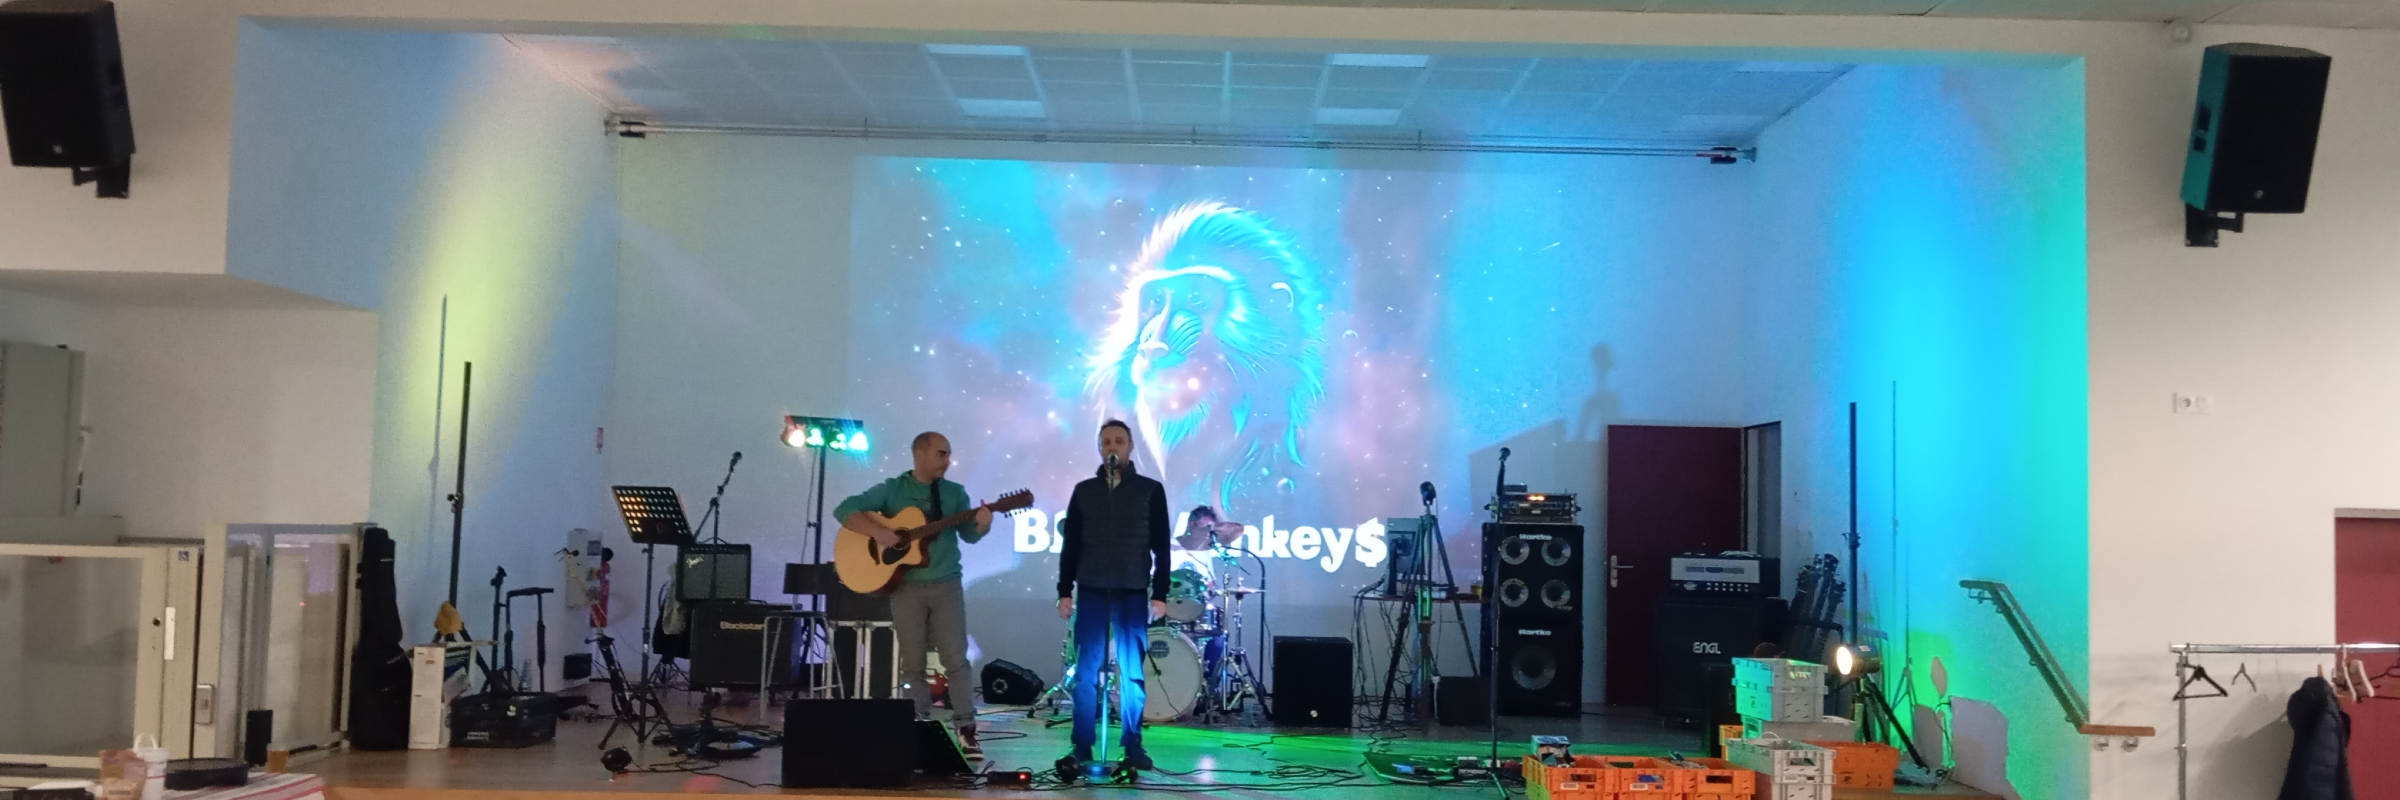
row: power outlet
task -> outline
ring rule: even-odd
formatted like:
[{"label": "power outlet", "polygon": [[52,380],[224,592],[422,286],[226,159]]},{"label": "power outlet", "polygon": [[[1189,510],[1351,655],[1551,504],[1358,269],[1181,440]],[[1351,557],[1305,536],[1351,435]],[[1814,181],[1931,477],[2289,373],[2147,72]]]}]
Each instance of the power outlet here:
[{"label": "power outlet", "polygon": [[2213,398],[2207,394],[2184,392],[2173,393],[2173,409],[2176,414],[2208,414],[2213,413]]}]

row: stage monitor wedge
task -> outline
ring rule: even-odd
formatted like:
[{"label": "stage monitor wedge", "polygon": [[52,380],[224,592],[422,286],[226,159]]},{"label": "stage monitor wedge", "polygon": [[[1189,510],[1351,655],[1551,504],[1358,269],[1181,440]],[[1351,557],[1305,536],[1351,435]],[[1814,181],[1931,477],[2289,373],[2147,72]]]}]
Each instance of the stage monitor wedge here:
[{"label": "stage monitor wedge", "polygon": [[0,119],[4,119],[11,161],[16,166],[74,169],[76,185],[98,180],[100,197],[125,197],[135,144],[114,5],[106,0],[13,0],[0,4]]}]

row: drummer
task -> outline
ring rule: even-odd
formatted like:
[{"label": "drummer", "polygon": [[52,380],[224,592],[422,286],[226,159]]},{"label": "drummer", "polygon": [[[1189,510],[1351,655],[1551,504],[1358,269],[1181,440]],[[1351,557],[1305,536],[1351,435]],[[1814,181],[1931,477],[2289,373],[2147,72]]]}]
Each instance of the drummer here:
[{"label": "drummer", "polygon": [[1185,523],[1176,541],[1172,567],[1178,569],[1189,568],[1213,582],[1217,556],[1215,552],[1220,548],[1235,549],[1247,529],[1240,523],[1220,520],[1217,510],[1207,505],[1199,505],[1185,515]]}]

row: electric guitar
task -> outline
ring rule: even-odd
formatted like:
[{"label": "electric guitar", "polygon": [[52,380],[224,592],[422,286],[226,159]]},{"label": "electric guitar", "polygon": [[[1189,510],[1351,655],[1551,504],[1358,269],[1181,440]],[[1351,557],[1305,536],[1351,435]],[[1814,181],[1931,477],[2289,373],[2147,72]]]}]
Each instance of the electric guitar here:
[{"label": "electric guitar", "polygon": [[1019,490],[1001,496],[995,501],[961,511],[928,523],[922,510],[911,506],[891,516],[865,511],[872,519],[900,534],[900,543],[888,548],[879,547],[870,535],[843,527],[837,535],[834,564],[840,582],[853,591],[864,594],[884,593],[896,587],[907,569],[924,565],[929,559],[926,542],[932,535],[970,520],[978,511],[988,508],[996,515],[1006,515],[1030,507],[1035,501],[1029,490]]}]

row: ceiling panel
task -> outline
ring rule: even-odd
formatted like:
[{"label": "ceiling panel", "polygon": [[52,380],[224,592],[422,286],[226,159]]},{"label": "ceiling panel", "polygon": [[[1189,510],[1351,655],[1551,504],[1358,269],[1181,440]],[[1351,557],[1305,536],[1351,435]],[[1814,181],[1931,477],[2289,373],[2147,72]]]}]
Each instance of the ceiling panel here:
[{"label": "ceiling panel", "polygon": [[[1531,139],[1693,146],[1739,145],[1847,72],[1845,65],[1315,53],[1203,51],[832,42],[509,36],[520,51],[551,64],[619,114],[664,123],[1048,131],[1201,130],[1252,136],[1390,141],[1427,137],[1468,141]],[[2061,2],[2065,0],[1952,0],[1956,2]]]}]

